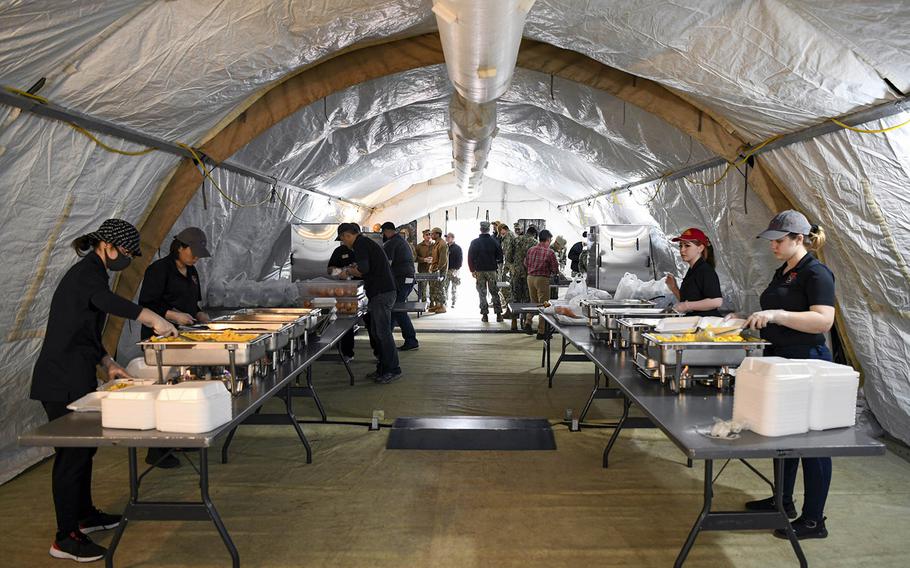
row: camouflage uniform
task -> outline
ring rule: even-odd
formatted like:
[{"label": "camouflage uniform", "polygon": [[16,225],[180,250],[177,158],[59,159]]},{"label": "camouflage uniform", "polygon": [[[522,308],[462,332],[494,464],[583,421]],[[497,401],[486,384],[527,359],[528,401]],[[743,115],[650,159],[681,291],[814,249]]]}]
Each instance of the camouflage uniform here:
[{"label": "camouflage uniform", "polygon": [[562,236],[558,236],[554,239],[554,243],[550,246],[556,255],[560,270],[561,273],[566,265],[567,258],[566,241]]},{"label": "camouflage uniform", "polygon": [[[431,265],[418,259],[420,259],[431,256],[432,252],[432,244],[428,244],[421,241],[414,247],[415,255],[415,259],[417,259],[417,273],[427,273]],[[427,281],[421,281],[418,283],[417,290],[418,300],[424,303],[427,299]]]},{"label": "camouflage uniform", "polygon": [[509,264],[509,268],[511,276],[512,296],[513,301],[520,303],[526,303],[530,302],[530,296],[527,284],[527,270],[524,264],[524,260],[528,250],[538,243],[537,237],[531,235],[525,234],[515,240],[510,252]]},{"label": "camouflage uniform", "polygon": [[461,281],[457,270],[450,269],[446,271],[446,276],[443,282],[443,296],[445,298],[451,296],[451,306],[455,307],[457,287],[461,284]]},{"label": "camouflage uniform", "polygon": [[[436,243],[432,250],[433,262],[430,267],[430,272],[440,274],[445,276],[448,270],[448,245],[440,238]],[[434,280],[429,283],[430,299],[431,306],[445,306],[446,301],[444,281]]]},{"label": "camouflage uniform", "polygon": [[[501,247],[503,251],[503,257],[504,261],[498,272],[498,282],[509,282],[509,265],[507,260],[515,241],[515,237],[510,231],[501,239]],[[498,289],[501,296],[501,306],[506,307],[511,300],[511,286]]]},{"label": "camouflage uniform", "polygon": [[489,305],[487,299],[487,292],[491,296],[493,305],[494,312],[498,315],[502,313],[502,305],[498,294],[497,285],[497,271],[479,271],[475,273],[476,277],[476,287],[480,301],[480,311],[482,315],[487,315],[489,311]]}]

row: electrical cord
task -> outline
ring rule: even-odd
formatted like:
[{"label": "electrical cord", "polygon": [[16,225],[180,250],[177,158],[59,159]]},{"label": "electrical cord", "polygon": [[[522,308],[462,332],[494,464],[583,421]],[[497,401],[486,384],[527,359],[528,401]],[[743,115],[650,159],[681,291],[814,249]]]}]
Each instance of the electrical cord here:
[{"label": "electrical cord", "polygon": [[828,119],[839,126],[848,130],[863,134],[877,134],[884,133],[896,130],[910,124],[910,119],[899,124],[893,126],[880,129],[863,129],[851,126],[833,118]]}]

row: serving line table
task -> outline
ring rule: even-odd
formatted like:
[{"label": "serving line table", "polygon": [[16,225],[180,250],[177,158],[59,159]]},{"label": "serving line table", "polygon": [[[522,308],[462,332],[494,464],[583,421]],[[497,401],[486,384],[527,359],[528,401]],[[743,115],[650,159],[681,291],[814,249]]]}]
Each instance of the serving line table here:
[{"label": "serving line table", "polygon": [[[128,450],[130,496],[119,525],[108,549],[105,561],[107,567],[112,568],[114,555],[123,533],[131,520],[163,521],[199,521],[210,520],[215,526],[231,557],[233,568],[240,567],[239,554],[210,497],[209,486],[208,451],[216,439],[227,433],[232,433],[241,424],[254,417],[265,402],[278,395],[285,401],[285,413],[276,415],[282,423],[293,427],[305,448],[308,464],[312,461],[311,448],[293,412],[291,383],[333,346],[347,329],[334,322],[322,336],[323,340],[300,349],[295,355],[279,363],[275,370],[256,380],[244,391],[232,398],[232,417],[230,421],[209,432],[197,434],[166,433],[153,430],[146,431],[102,428],[100,412],[70,413],[20,436],[19,444],[25,446],[60,447],[88,447],[121,446]],[[153,467],[148,468],[140,475],[138,468],[137,449],[151,447],[199,449],[199,465],[194,467],[199,475],[201,501],[162,502],[140,500],[139,489],[142,479]],[[329,332],[333,326],[342,333]]]},{"label": "serving line table", "polygon": [[[585,326],[561,326],[552,316],[544,315],[547,323],[577,348],[618,387],[624,402],[623,414],[603,453],[603,466],[607,468],[609,454],[628,418],[629,407],[634,404],[691,460],[705,460],[703,507],[674,563],[676,567],[682,566],[699,533],[704,530],[758,530],[785,529],[801,567],[809,566],[783,508],[781,484],[771,482],[745,460],[769,458],[774,462],[775,480],[783,479],[784,458],[869,456],[885,454],[885,445],[853,427],[811,432],[803,434],[768,438],[746,430],[735,440],[714,439],[700,433],[698,429],[710,429],[714,417],[732,417],[733,396],[710,387],[696,387],[677,394],[658,381],[646,378],[634,368],[629,352],[612,350],[605,343],[594,341]],[[727,460],[738,459],[772,486],[777,510],[768,512],[712,511],[714,474],[713,469],[714,460]]]}]

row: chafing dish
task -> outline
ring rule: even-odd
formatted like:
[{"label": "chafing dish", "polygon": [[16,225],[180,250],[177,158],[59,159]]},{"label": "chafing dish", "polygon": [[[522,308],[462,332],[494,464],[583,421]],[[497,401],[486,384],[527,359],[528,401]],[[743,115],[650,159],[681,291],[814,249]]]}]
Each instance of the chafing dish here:
[{"label": "chafing dish", "polygon": [[[237,395],[256,373],[254,366],[266,356],[266,348],[270,338],[270,334],[256,334],[254,338],[246,341],[142,341],[137,344],[143,351],[146,364],[158,366],[160,384],[164,382],[162,366],[201,366],[210,367],[215,366],[228,367],[230,371],[232,394]],[[215,331],[192,331],[194,336],[216,335],[222,332]],[[238,367],[247,367],[247,378],[241,378],[237,372]]]},{"label": "chafing dish", "polygon": [[679,313],[658,308],[652,307],[599,307],[595,310],[597,314],[597,324],[592,327],[592,336],[598,339],[605,340],[607,344],[615,348],[620,348],[620,331],[619,320],[630,318],[644,318],[659,319],[673,317],[681,317]]},{"label": "chafing dish", "polygon": [[219,331],[232,330],[244,332],[266,334],[270,336],[266,346],[266,352],[278,352],[288,346],[290,341],[291,336],[295,329],[294,323],[273,322],[213,321],[194,329],[207,329],[213,331]]},{"label": "chafing dish", "polygon": [[[265,323],[292,325],[293,329],[289,331],[290,343],[290,349],[292,354],[296,352],[298,340],[307,346],[307,332],[314,330],[322,313],[322,309],[300,308],[256,308],[239,311],[216,319],[215,322],[240,323],[258,325]],[[278,313],[259,310],[288,310],[290,313]]]},{"label": "chafing dish", "polygon": [[624,307],[637,308],[646,308],[654,306],[654,302],[648,300],[630,299],[625,300],[607,299],[584,299],[580,301],[580,306],[584,316],[589,319],[589,324],[593,325],[597,317],[596,308],[620,308]]},{"label": "chafing dish", "polygon": [[671,389],[675,392],[681,391],[698,381],[709,383],[719,388],[725,388],[732,384],[733,374],[730,370],[739,366],[747,356],[760,356],[768,343],[760,339],[745,339],[741,341],[703,341],[695,340],[687,341],[667,340],[668,334],[643,333],[644,345],[634,357],[634,365],[647,377],[658,379],[664,384],[669,383]]},{"label": "chafing dish", "polygon": [[661,322],[663,318],[656,318],[628,317],[617,320],[620,330],[620,347],[624,349],[631,348],[633,359],[637,356],[639,350],[644,344],[644,334],[651,331]]}]

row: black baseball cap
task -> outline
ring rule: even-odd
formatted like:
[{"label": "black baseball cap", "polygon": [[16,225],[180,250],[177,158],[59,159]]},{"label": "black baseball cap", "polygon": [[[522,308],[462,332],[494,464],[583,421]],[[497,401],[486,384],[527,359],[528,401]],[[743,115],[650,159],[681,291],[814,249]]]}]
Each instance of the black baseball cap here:
[{"label": "black baseball cap", "polygon": [[764,238],[770,240],[777,240],[791,233],[796,234],[809,235],[811,231],[811,225],[806,217],[800,212],[793,210],[785,210],[774,217],[770,222],[768,228],[755,238]]},{"label": "black baseball cap", "polygon": [[207,248],[207,238],[204,232],[199,227],[188,227],[179,232],[174,238],[179,242],[190,247],[193,255],[199,258],[208,258],[212,256]]},{"label": "black baseball cap", "polygon": [[385,221],[381,226],[380,230],[393,230],[393,231],[397,229],[394,223],[393,223],[389,221]]},{"label": "black baseball cap", "polygon": [[360,226],[356,223],[342,223],[338,225],[338,229],[336,241],[341,241],[341,235],[345,233],[351,233],[360,234]]}]

